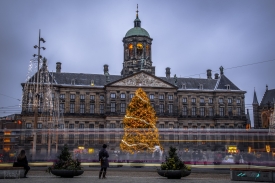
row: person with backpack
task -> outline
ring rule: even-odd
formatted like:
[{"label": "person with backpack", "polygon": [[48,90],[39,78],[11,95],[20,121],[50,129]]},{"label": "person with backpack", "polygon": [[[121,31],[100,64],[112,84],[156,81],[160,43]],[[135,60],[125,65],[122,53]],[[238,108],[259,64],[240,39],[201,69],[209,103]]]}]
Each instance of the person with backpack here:
[{"label": "person with backpack", "polygon": [[108,162],[109,155],[106,149],[107,147],[107,145],[105,144],[103,144],[102,148],[99,152],[99,160],[101,165],[101,169],[99,173],[99,178],[100,180],[103,173],[103,177],[101,178],[105,179],[106,177],[107,167],[109,167],[109,160]]}]

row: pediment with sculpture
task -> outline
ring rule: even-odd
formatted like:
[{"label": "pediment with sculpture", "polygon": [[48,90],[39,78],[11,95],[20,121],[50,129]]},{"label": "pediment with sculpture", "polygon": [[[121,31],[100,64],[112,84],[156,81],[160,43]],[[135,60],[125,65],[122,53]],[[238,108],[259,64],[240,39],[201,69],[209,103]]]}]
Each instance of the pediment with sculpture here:
[{"label": "pediment with sculpture", "polygon": [[110,85],[113,86],[132,86],[149,87],[160,87],[169,88],[173,88],[173,86],[172,85],[165,82],[150,75],[143,72],[136,74],[128,77],[119,81],[118,81]]}]

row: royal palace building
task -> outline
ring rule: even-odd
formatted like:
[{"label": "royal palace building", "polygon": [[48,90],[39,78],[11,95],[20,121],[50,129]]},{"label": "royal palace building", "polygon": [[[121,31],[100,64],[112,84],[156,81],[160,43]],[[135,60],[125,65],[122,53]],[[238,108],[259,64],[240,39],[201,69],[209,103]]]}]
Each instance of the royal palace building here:
[{"label": "royal palace building", "polygon": [[[121,73],[116,75],[109,73],[109,69],[107,64],[103,65],[103,71],[99,74],[67,73],[62,71],[60,62],[56,62],[56,72],[49,72],[51,84],[52,97],[62,113],[62,120],[56,124],[51,120],[44,121],[38,118],[36,129],[51,129],[58,128],[65,131],[53,137],[49,146],[49,136],[37,135],[37,153],[43,153],[47,148],[51,146],[55,147],[54,143],[62,144],[66,143],[74,147],[81,146],[85,148],[92,147],[96,148],[101,146],[102,142],[108,143],[112,150],[119,150],[119,144],[123,134],[123,119],[125,115],[127,107],[138,88],[142,88],[147,94],[158,118],[156,125],[159,128],[161,141],[164,147],[174,144],[180,148],[185,148],[211,150],[218,144],[223,146],[226,145],[226,140],[233,139],[232,134],[216,136],[198,132],[209,129],[245,129],[249,122],[245,110],[245,92],[238,88],[225,74],[221,65],[220,72],[213,75],[208,68],[205,78],[179,78],[175,75],[171,76],[169,67],[166,67],[166,76],[156,76],[152,58],[153,39],[145,29],[141,27],[141,22],[137,13],[134,22],[134,27],[128,31],[122,41],[122,48],[124,53],[123,60],[123,67]],[[35,105],[23,105],[22,110],[23,127],[30,130],[34,128],[34,117]],[[45,59],[41,70],[47,69]],[[190,132],[187,134],[181,134],[182,129]],[[31,150],[31,142],[25,142],[29,144],[29,149]],[[26,98],[34,97],[31,93]],[[42,115],[39,107],[38,115]],[[106,132],[109,130],[116,132],[114,133]],[[192,134],[190,130],[197,130]],[[22,83],[23,90],[26,85]],[[73,130],[76,133],[68,133]],[[91,131],[96,131],[96,133],[91,133]],[[189,139],[191,143],[186,143]],[[43,98],[42,94],[39,98]]]}]

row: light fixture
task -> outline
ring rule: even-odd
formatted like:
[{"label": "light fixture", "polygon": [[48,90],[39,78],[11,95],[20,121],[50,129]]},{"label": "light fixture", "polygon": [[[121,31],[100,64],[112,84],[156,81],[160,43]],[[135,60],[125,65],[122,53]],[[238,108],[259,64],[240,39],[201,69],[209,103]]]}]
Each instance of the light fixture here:
[{"label": "light fixture", "polygon": [[35,49],[39,47],[37,46],[36,44],[34,47]]}]

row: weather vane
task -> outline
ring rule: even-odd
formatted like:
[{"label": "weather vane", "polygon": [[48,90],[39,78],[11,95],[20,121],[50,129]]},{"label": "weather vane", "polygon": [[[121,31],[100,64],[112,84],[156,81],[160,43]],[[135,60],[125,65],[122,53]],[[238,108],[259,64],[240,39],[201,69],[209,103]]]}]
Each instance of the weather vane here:
[{"label": "weather vane", "polygon": [[137,17],[138,15],[138,11],[139,13],[138,8],[138,3],[137,5],[137,9],[136,13],[137,11]]}]

